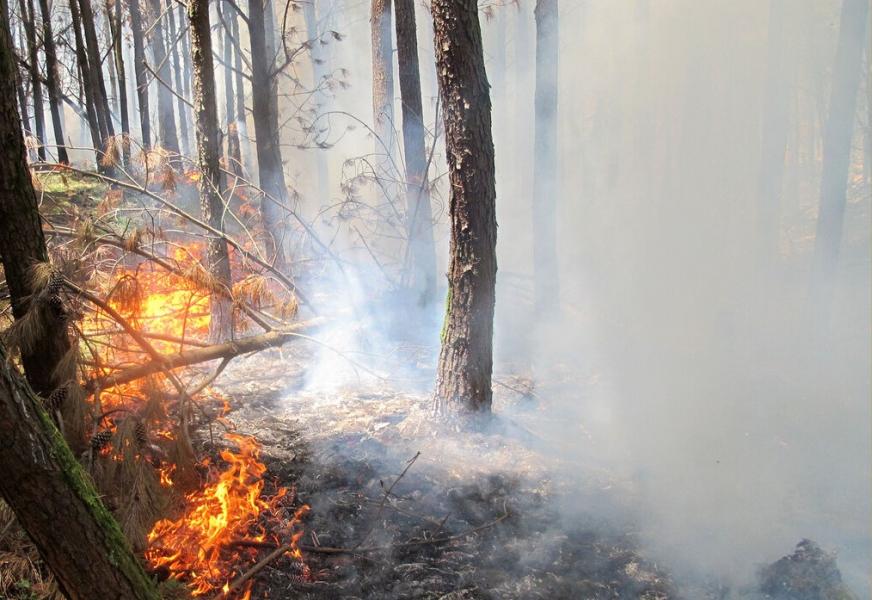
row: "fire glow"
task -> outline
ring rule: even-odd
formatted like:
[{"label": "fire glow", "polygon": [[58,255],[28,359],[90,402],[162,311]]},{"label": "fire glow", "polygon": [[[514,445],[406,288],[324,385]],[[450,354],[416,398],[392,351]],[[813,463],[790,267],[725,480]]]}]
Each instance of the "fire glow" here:
[{"label": "fire glow", "polygon": [[[193,595],[198,596],[220,589],[227,591],[236,568],[243,558],[252,556],[251,548],[244,548],[245,543],[267,543],[267,533],[263,526],[261,516],[274,520],[283,509],[280,504],[288,495],[288,489],[281,487],[270,497],[263,496],[265,466],[259,459],[260,446],[253,438],[227,433],[227,439],[238,446],[238,452],[222,451],[221,458],[229,465],[201,490],[192,493],[186,496],[186,513],[176,520],[165,519],[157,522],[148,537],[150,547],[145,556],[152,568],[165,568],[174,576],[190,582]],[[289,539],[291,546],[288,552],[294,558],[301,561],[302,556],[295,543],[301,534],[292,530],[309,508],[305,505],[293,513],[292,517],[282,524],[281,533]]]}]

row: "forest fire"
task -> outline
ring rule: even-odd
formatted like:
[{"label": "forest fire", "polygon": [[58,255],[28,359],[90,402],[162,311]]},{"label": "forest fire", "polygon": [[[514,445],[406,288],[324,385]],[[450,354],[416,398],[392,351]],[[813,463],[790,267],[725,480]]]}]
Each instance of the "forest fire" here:
[{"label": "forest fire", "polygon": [[[297,560],[303,560],[296,543],[300,534],[292,530],[308,509],[305,505],[295,511],[287,521],[277,524],[285,502],[292,494],[285,488],[280,488],[271,496],[263,497],[265,465],[259,460],[260,447],[253,438],[227,433],[227,439],[238,446],[238,453],[227,450],[221,451],[221,459],[229,465],[203,489],[189,494],[186,498],[187,509],[178,520],[163,519],[156,524],[148,536],[150,547],[145,556],[153,568],[165,568],[173,575],[190,582],[193,595],[198,596],[220,589],[228,591],[239,564],[246,558],[254,558],[251,548],[245,549],[245,543],[254,544],[267,541],[267,536],[282,535],[288,541],[275,540],[277,544],[289,543],[288,553]],[[265,519],[272,521],[274,531],[268,532],[264,524]]]}]

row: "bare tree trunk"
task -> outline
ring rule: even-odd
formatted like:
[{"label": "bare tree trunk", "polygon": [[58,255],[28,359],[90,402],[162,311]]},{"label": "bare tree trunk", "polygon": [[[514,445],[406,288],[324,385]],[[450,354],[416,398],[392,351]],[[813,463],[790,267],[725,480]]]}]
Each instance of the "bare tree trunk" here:
[{"label": "bare tree trunk", "polygon": [[233,8],[226,4],[218,3],[218,10],[222,11],[221,6],[225,6],[221,19],[223,24],[224,44],[223,48],[224,76],[225,117],[227,128],[227,169],[238,177],[242,175],[241,162],[241,151],[238,130],[236,122],[237,114],[235,107],[236,96],[234,92],[234,74],[231,68],[233,61],[233,44],[231,40],[235,39],[237,44],[240,41],[233,34],[231,22],[235,20],[236,16]]},{"label": "bare tree trunk", "polygon": [[168,7],[167,14],[169,24],[170,54],[172,58],[175,90],[180,95],[177,99],[177,106],[179,118],[179,133],[181,137],[181,145],[185,155],[190,155],[190,150],[187,113],[187,106],[181,97],[183,92],[181,64],[179,55],[178,46],[182,41],[176,42],[177,34],[176,25],[174,0],[167,0],[172,4]]},{"label": "bare tree trunk", "polygon": [[446,148],[450,179],[451,242],[447,307],[437,374],[434,409],[437,414],[452,412],[489,412],[492,404],[493,324],[497,264],[496,257],[495,170],[491,123],[491,107],[476,0],[433,0],[431,9],[434,21],[436,59],[445,126]]},{"label": "bare tree trunk", "polygon": [[180,152],[175,120],[174,103],[174,98],[171,92],[166,86],[172,85],[172,79],[170,66],[167,56],[162,20],[164,5],[162,0],[151,0],[152,12],[155,19],[150,40],[154,62],[154,68],[160,78],[164,83],[157,82],[158,99],[158,123],[161,147],[176,155]]},{"label": "bare tree trunk", "polygon": [[40,0],[40,9],[42,14],[43,32],[43,43],[46,65],[46,77],[53,128],[57,150],[58,163],[69,164],[69,159],[65,145],[63,117],[60,102],[60,90],[58,80],[58,71],[56,50],[53,29],[51,23],[51,16],[48,5],[48,0]]},{"label": "bare tree trunk", "polygon": [[[252,75],[252,98],[260,188],[269,196],[283,203],[287,196],[279,138],[275,83],[272,71],[273,65],[272,55],[268,53],[268,42],[264,10],[270,7],[268,0],[250,0],[248,21],[251,49]],[[284,230],[282,209],[271,199],[266,197],[262,200],[261,211],[266,231],[273,239],[276,266],[283,272],[287,272],[287,260],[284,253]]]},{"label": "bare tree trunk", "polygon": [[89,72],[91,77],[92,95],[97,111],[98,121],[100,125],[104,143],[109,137],[114,136],[114,129],[102,68],[102,58],[95,29],[95,19],[90,0],[78,0],[80,8],[85,37],[86,47],[88,54]]},{"label": "bare tree trunk", "polygon": [[123,28],[122,5],[121,0],[114,0],[114,16],[110,16],[108,5],[107,8],[107,17],[112,27],[113,51],[116,68],[118,75],[118,90],[119,108],[121,123],[122,145],[123,160],[125,164],[129,164],[130,154],[130,146],[129,142],[130,126],[127,93],[126,72],[124,60],[122,43],[123,37]]},{"label": "bare tree trunk", "polygon": [[[219,161],[221,151],[218,130],[214,69],[212,54],[208,0],[189,0],[189,12],[193,73],[193,100],[196,119],[196,131],[199,165],[202,175],[199,182],[201,209],[204,220],[212,227],[223,232],[221,185],[222,178]],[[209,270],[216,284],[230,291],[232,287],[230,264],[226,239],[214,237],[209,240],[208,255]],[[227,299],[227,294],[212,293],[211,301],[210,339],[216,343],[230,337],[232,333],[231,306]]]},{"label": "bare tree trunk", "polygon": [[823,169],[821,180],[820,203],[816,234],[813,279],[813,295],[826,314],[837,268],[839,249],[841,245],[853,129],[856,115],[855,111],[862,65],[862,59],[869,8],[869,0],[843,0],[839,36],[834,68],[828,116],[824,133],[823,154]]},{"label": "bare tree trunk", "polygon": [[148,150],[152,146],[148,86],[144,42],[144,35],[141,6],[139,0],[129,0],[131,28],[134,45],[134,71],[135,75],[142,141],[144,149]]},{"label": "bare tree trunk", "polygon": [[428,161],[426,152],[417,43],[414,0],[395,0],[396,33],[403,122],[403,145],[405,154],[406,198],[406,225],[408,240],[408,256],[412,263],[409,270],[411,274],[410,284],[417,294],[422,305],[429,304],[435,300],[437,270],[428,171]]},{"label": "bare tree trunk", "polygon": [[[322,90],[327,74],[325,70],[325,61],[323,56],[317,18],[315,1],[303,3],[304,20],[306,25],[307,37],[311,45],[309,52],[312,64],[313,84],[315,90],[313,95],[315,107],[315,119],[317,120],[326,108],[327,96]],[[316,192],[320,204],[326,205],[329,197],[329,181],[328,168],[325,153],[318,147],[315,151],[316,173]],[[319,144],[324,140],[315,139]]]},{"label": "bare tree trunk", "polygon": [[84,102],[92,144],[95,149],[95,161],[100,169],[100,154],[103,148],[103,137],[92,92],[93,88],[90,84],[92,77],[89,67],[87,53],[81,30],[81,18],[77,1],[73,0],[69,3],[71,16],[71,23],[74,35],[76,53],[84,95]]},{"label": "bare tree trunk", "polygon": [[393,107],[394,91],[392,60],[392,33],[391,0],[372,0],[371,9],[372,67],[372,95],[374,128],[377,136],[375,152],[377,156],[387,156],[380,161],[382,168],[387,168],[389,157],[394,151],[393,127],[394,119]]},{"label": "bare tree trunk", "polygon": [[536,23],[536,77],[535,102],[534,181],[533,237],[535,303],[537,312],[540,316],[553,317],[559,312],[559,281],[556,239],[557,235],[557,201],[559,196],[557,143],[558,139],[557,120],[558,98],[558,0],[537,0],[535,11]]},{"label": "bare tree trunk", "polygon": [[766,265],[771,265],[777,253],[778,227],[788,130],[788,75],[786,71],[789,61],[786,47],[785,20],[787,16],[787,0],[769,0],[769,15],[766,82],[762,131],[760,172],[758,178],[758,199],[757,238],[760,260]]},{"label": "bare tree trunk", "polygon": [[27,0],[27,5],[24,0],[18,0],[25,31],[28,47],[29,65],[28,67],[33,94],[35,133],[37,140],[37,156],[40,161],[46,161],[46,153],[43,145],[45,141],[45,124],[43,96],[38,67],[38,47],[35,32],[36,21],[33,0]]},{"label": "bare tree trunk", "polygon": [[[234,50],[235,83],[237,122],[237,128],[236,132],[239,145],[239,154],[237,167],[240,175],[244,172],[243,166],[244,164],[243,154],[250,158],[251,152],[247,134],[248,130],[247,125],[245,107],[245,93],[243,73],[243,64],[242,57],[240,53],[241,43],[239,33],[238,16],[234,10],[230,21],[233,36],[240,45]],[[243,151],[243,144],[246,146]]]}]

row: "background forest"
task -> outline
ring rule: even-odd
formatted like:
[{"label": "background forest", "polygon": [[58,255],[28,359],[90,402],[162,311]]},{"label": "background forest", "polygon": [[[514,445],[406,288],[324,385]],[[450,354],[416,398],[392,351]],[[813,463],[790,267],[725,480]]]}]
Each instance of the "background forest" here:
[{"label": "background forest", "polygon": [[872,550],[872,377],[872,50],[869,0],[1,0],[0,112],[0,355],[0,598],[773,598],[802,600],[869,597]]}]

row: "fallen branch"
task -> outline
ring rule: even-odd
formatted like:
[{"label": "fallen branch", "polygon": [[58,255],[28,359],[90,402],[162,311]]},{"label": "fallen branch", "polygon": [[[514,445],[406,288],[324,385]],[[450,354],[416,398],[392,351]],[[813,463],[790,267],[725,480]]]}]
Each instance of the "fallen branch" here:
[{"label": "fallen branch", "polygon": [[220,600],[229,597],[231,593],[239,589],[250,579],[269,564],[285,553],[294,549],[294,542],[280,546],[277,548],[248,570],[231,583],[226,590],[224,590],[215,596],[213,600]]},{"label": "fallen branch", "polygon": [[283,345],[293,339],[301,337],[301,332],[310,331],[324,323],[325,319],[317,318],[307,321],[301,322],[283,330],[277,330],[228,342],[173,354],[153,356],[150,362],[125,369],[110,375],[89,380],[84,387],[89,392],[99,388],[103,389],[133,381],[161,371],[183,367],[218,359],[230,359],[245,354]]}]

